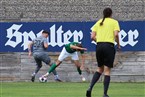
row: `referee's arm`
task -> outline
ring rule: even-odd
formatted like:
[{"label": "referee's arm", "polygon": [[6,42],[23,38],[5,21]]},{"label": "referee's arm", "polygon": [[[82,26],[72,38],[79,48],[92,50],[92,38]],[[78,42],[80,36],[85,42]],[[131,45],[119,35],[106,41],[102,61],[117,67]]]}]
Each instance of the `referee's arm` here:
[{"label": "referee's arm", "polygon": [[96,32],[93,31],[91,34],[91,39],[94,41],[96,41]]},{"label": "referee's arm", "polygon": [[115,40],[117,43],[117,45],[118,49],[122,48],[120,47],[119,36],[119,31],[117,30],[115,31],[114,32],[115,36]]}]

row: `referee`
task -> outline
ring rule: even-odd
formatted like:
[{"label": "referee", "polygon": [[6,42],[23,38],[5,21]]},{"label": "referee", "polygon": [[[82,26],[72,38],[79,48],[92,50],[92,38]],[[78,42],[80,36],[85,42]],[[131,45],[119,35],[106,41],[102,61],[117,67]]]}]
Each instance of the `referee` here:
[{"label": "referee", "polygon": [[114,47],[114,43],[116,40],[117,44],[117,48],[120,49],[119,38],[118,34],[120,30],[119,24],[118,21],[112,18],[112,9],[110,8],[105,8],[103,12],[103,19],[100,19],[92,28],[91,39],[95,41],[96,41],[97,45],[96,50],[96,58],[98,63],[98,67],[97,70],[93,76],[92,80],[88,89],[86,93],[86,97],[91,97],[91,92],[95,84],[99,79],[103,72],[104,72],[104,92],[103,97],[109,97],[107,93],[109,87],[110,81],[110,76],[111,68],[113,68],[113,64],[115,56],[115,52],[116,52]]}]

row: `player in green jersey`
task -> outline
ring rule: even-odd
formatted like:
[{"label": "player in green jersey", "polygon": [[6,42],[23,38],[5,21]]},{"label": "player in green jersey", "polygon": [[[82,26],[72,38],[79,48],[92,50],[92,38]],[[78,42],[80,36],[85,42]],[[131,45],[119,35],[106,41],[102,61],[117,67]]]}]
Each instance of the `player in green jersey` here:
[{"label": "player in green jersey", "polygon": [[[70,57],[72,58],[70,59],[72,59],[74,63],[77,68],[77,70],[80,75],[82,79],[82,81],[85,81],[85,78],[83,77],[81,68],[84,66],[84,51],[88,49],[82,47],[82,44],[81,44],[77,42],[72,42],[70,43],[65,45],[62,50],[59,56],[57,61],[55,61],[57,62],[53,64],[45,75],[44,75],[40,78],[47,77],[54,69],[55,71],[55,68],[59,66],[65,58]],[[80,64],[78,54],[77,52],[80,52],[82,57],[82,64]]]}]

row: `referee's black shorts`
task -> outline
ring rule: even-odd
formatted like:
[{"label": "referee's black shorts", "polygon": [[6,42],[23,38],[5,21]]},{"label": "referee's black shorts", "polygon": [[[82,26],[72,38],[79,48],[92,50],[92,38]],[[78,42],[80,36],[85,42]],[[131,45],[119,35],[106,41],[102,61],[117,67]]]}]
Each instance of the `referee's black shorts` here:
[{"label": "referee's black shorts", "polygon": [[115,55],[115,51],[116,53],[114,46],[114,44],[113,43],[105,42],[99,42],[98,44],[97,42],[96,51],[96,56],[98,64],[98,68],[99,67],[105,66],[104,65],[108,67],[113,68],[113,66]]}]

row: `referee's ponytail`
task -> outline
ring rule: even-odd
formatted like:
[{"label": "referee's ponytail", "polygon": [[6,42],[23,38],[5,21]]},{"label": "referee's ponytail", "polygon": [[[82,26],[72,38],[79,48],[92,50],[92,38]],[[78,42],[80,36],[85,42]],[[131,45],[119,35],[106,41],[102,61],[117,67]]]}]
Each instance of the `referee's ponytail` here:
[{"label": "referee's ponytail", "polygon": [[101,24],[100,22],[100,26],[102,26],[105,19],[105,18],[110,17],[111,17],[112,13],[112,9],[110,8],[105,8],[103,12],[103,18]]}]

